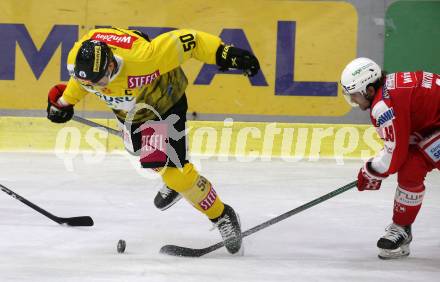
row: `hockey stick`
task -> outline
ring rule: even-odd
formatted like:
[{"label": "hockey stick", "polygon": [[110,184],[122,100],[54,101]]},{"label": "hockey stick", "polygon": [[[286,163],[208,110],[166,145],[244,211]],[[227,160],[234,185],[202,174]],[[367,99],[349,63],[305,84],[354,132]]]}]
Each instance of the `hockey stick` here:
[{"label": "hockey stick", "polygon": [[59,224],[66,224],[70,226],[93,226],[94,224],[93,220],[90,216],[86,216],[72,217],[66,218],[58,217],[50,213],[34,204],[1,184],[0,185],[0,189],[4,192],[16,199],[20,201],[31,208],[40,213]]},{"label": "hockey stick", "polygon": [[72,118],[74,121],[87,125],[91,127],[98,128],[102,128],[106,130],[110,133],[114,135],[122,137],[120,136],[122,135],[121,131],[114,129],[104,125],[99,124],[87,119],[74,115]]},{"label": "hockey stick", "polygon": [[[310,208],[350,189],[357,185],[357,181],[354,181],[329,193],[324,195],[301,206],[287,212],[262,223],[256,226],[249,229],[242,233],[242,238],[246,237],[252,234],[268,227],[291,216]],[[200,249],[183,247],[174,245],[165,245],[160,249],[160,253],[174,256],[189,257],[199,257],[209,253],[218,249],[224,246],[224,242],[219,242],[215,244],[205,248]]]}]

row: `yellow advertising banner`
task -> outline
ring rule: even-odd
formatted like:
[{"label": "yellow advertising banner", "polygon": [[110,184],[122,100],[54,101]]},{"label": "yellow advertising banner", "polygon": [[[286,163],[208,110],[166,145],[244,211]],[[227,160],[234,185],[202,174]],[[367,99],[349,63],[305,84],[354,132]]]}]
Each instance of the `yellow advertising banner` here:
[{"label": "yellow advertising banner", "polygon": [[[373,125],[330,124],[269,123],[265,122],[236,122],[229,118],[223,121],[188,121],[187,126],[188,149],[192,157],[198,156],[204,158],[216,157],[220,160],[226,160],[230,157],[245,161],[259,160],[268,161],[273,157],[282,159],[289,162],[307,159],[311,161],[317,161],[321,159],[333,159],[339,164],[348,159],[367,159],[375,155],[384,147]],[[25,151],[59,152],[80,154],[80,152],[92,152],[92,155],[103,155],[104,153],[124,151],[124,146],[121,138],[99,129],[75,122],[64,124],[48,123],[47,119],[42,117],[1,117],[0,122],[0,152]],[[91,121],[116,129],[117,124],[115,119],[95,119]],[[43,130],[47,134],[40,134]]]},{"label": "yellow advertising banner", "polygon": [[[217,67],[193,61],[183,65],[190,82],[187,91],[190,111],[209,114],[237,114],[299,116],[342,116],[351,110],[343,99],[338,82],[340,73],[346,63],[355,57],[357,36],[357,12],[352,5],[344,2],[260,0],[220,1],[192,0],[170,0],[161,2],[145,0],[117,1],[97,0],[58,1],[54,0],[38,1],[27,0],[23,1],[3,0],[0,4],[0,84],[0,109],[45,109],[48,89],[56,83],[67,80],[66,57],[73,43],[88,30],[101,26],[112,26],[142,30],[153,38],[159,34],[176,28],[190,28],[204,31],[220,36],[224,42],[253,51],[260,60],[261,71],[257,76],[250,78],[240,75],[237,71],[219,72]],[[106,111],[105,105],[95,97],[90,96],[76,106],[77,110],[94,111]]]}]

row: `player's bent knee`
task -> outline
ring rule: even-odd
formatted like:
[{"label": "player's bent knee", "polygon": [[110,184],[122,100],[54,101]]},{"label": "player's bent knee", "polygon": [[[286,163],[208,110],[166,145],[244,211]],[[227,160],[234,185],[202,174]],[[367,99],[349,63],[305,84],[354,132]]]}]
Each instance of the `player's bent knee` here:
[{"label": "player's bent knee", "polygon": [[195,183],[199,176],[198,172],[191,163],[186,163],[183,168],[167,167],[159,171],[159,173],[162,173],[162,178],[165,184],[172,189],[180,193],[191,188]]}]

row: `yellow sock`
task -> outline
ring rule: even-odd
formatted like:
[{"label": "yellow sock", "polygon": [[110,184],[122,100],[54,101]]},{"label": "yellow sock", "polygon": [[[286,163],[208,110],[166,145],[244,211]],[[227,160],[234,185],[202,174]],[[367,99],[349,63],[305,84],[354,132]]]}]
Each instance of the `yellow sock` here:
[{"label": "yellow sock", "polygon": [[165,184],[170,188],[178,192],[197,209],[212,219],[219,217],[223,211],[224,205],[209,181],[204,177],[200,175],[191,163],[187,163],[182,169],[171,167],[164,168],[162,178]]}]

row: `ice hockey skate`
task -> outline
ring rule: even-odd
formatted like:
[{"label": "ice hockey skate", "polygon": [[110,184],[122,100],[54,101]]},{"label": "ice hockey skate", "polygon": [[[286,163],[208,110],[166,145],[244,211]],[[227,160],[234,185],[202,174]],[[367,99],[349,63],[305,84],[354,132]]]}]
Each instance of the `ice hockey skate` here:
[{"label": "ice hockey skate", "polygon": [[405,257],[410,254],[410,250],[409,246],[412,240],[411,226],[401,226],[394,223],[387,227],[385,235],[378,240],[377,245],[380,250],[378,257],[381,259],[396,259]]},{"label": "ice hockey skate", "polygon": [[154,200],[154,204],[157,208],[161,210],[165,210],[172,206],[173,205],[183,197],[177,192],[169,188],[165,185],[158,191],[158,192]]},{"label": "ice hockey skate", "polygon": [[241,231],[240,221],[238,216],[233,209],[233,208],[226,204],[223,206],[225,207],[222,215],[215,219],[211,220],[219,231],[224,242],[226,248],[229,253],[234,254],[239,254],[237,255],[243,254],[242,240]]}]

